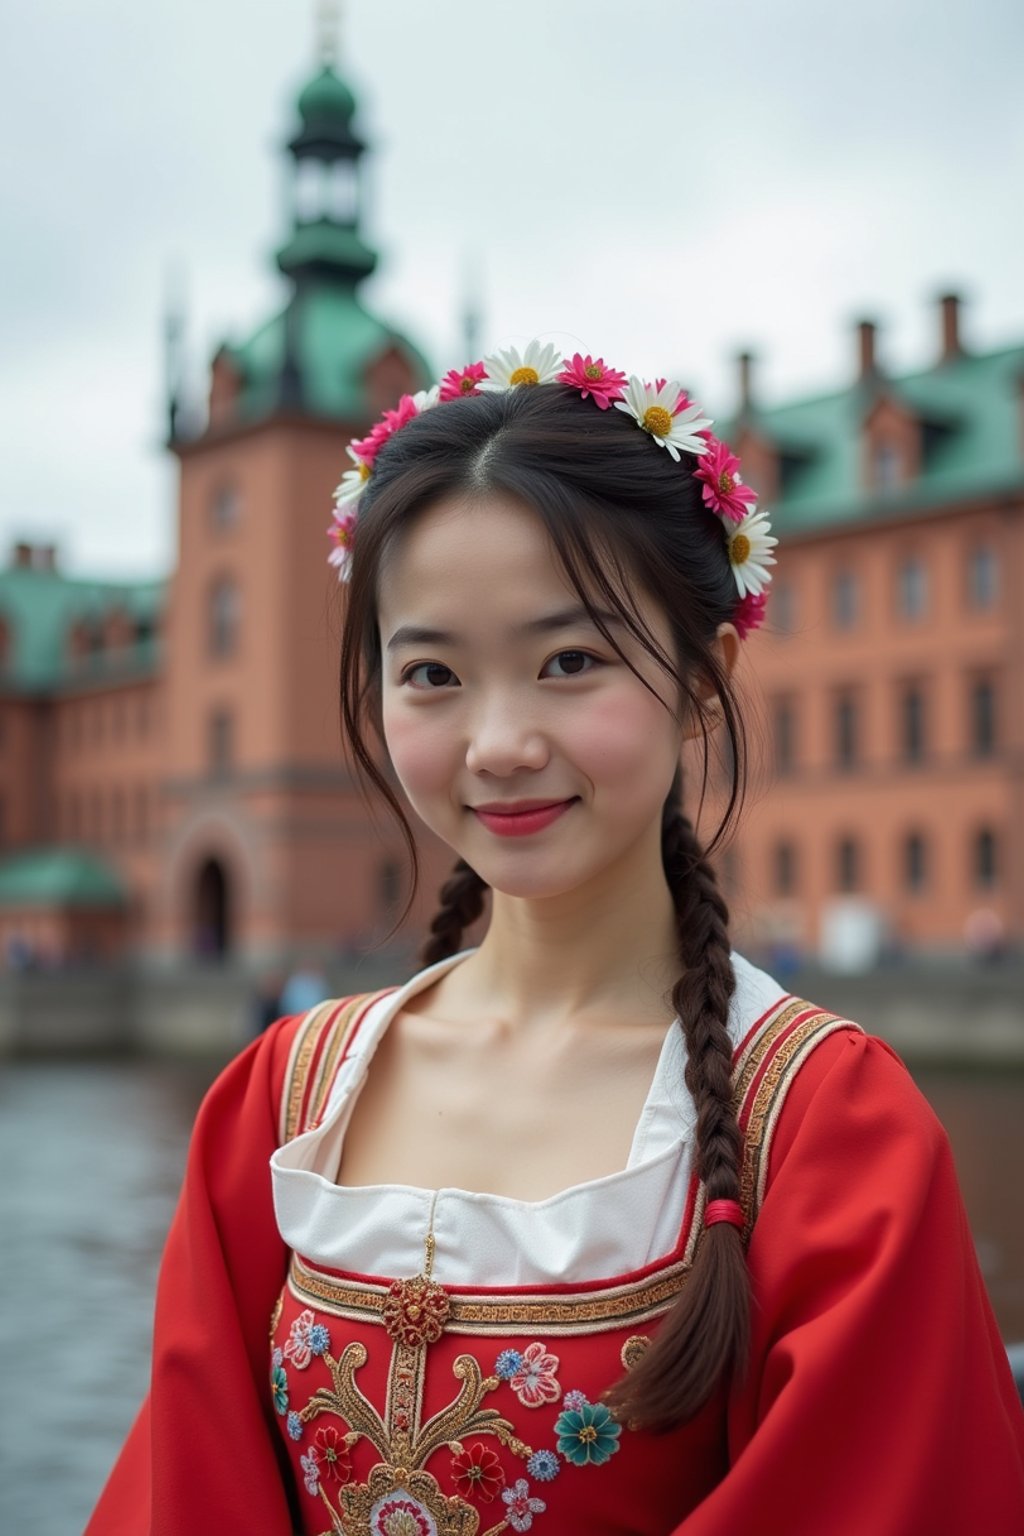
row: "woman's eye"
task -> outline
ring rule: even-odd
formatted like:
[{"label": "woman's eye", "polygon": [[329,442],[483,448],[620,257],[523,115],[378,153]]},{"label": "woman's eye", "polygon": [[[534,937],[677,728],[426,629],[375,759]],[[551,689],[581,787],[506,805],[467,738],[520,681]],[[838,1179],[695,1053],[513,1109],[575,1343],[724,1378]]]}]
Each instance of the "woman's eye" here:
[{"label": "woman's eye", "polygon": [[547,666],[557,668],[553,675],[563,677],[573,677],[582,675],[591,670],[596,663],[596,658],[585,652],[574,650],[567,650],[559,653],[551,659]]},{"label": "woman's eye", "polygon": [[422,689],[441,689],[447,687],[453,681],[457,681],[452,670],[442,664],[432,663],[421,663],[410,668],[402,675],[402,682]]}]

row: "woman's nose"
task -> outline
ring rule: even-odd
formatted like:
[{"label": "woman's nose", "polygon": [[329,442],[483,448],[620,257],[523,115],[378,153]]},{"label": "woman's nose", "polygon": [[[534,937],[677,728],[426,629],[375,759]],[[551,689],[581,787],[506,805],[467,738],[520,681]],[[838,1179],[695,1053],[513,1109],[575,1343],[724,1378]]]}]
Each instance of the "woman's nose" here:
[{"label": "woman's nose", "polygon": [[494,777],[506,777],[522,769],[535,771],[545,766],[549,757],[549,749],[545,735],[536,722],[507,698],[496,700],[480,711],[472,725],[466,753],[466,765],[471,772],[489,774]]}]

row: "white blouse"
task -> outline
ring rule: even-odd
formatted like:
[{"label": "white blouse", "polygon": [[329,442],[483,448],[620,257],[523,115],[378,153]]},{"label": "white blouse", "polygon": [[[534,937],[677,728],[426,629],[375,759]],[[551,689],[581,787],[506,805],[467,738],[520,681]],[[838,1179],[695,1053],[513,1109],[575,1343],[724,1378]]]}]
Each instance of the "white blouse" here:
[{"label": "white blouse", "polygon": [[[400,1279],[422,1271],[425,1238],[432,1225],[435,1241],[433,1278],[443,1285],[507,1287],[605,1279],[626,1274],[667,1255],[678,1242],[688,1185],[695,1110],[684,1083],[685,1043],[676,1022],[669,1027],[639,1120],[624,1170],[575,1185],[541,1201],[529,1201],[457,1188],[434,1190],[396,1184],[349,1186],[334,1183],[345,1132],[374,1053],[386,1029],[407,1000],[472,953],[458,953],[422,971],[394,993],[376,1003],[363,1022],[350,1053],[339,1070],[320,1124],[277,1149],[269,1159],[278,1229],[287,1246],[318,1265],[368,1275]],[[736,986],[727,1027],[735,1048],[755,1022],[787,994],[774,979],[733,951]]]}]

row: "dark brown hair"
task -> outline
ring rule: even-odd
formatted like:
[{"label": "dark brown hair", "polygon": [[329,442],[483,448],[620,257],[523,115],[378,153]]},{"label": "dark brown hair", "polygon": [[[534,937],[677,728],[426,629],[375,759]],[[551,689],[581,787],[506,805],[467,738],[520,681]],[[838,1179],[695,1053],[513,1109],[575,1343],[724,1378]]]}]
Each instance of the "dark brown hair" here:
[{"label": "dark brown hair", "polygon": [[[671,993],[687,1046],[686,1084],[697,1108],[695,1166],[710,1199],[738,1200],[741,1138],[732,1102],[728,1010],[735,985],[728,933],[728,912],[708,860],[742,803],[747,744],[734,694],[713,645],[718,625],[731,619],[737,598],[723,530],[704,504],[689,454],[678,464],[623,412],[599,409],[568,386],[548,384],[452,400],[422,414],[397,431],[380,451],[360,506],[341,654],[341,713],[344,732],[357,763],[397,818],[410,852],[415,890],[417,850],[403,809],[363,732],[369,720],[380,738],[381,645],[377,617],[377,591],[382,562],[410,520],[445,498],[497,491],[513,497],[539,516],[571,584],[608,644],[627,660],[596,608],[612,609],[677,687],[682,710],[698,719],[703,745],[702,800],[709,774],[709,709],[700,692],[705,683],[729,737],[731,778],[726,810],[706,849],[683,809],[680,772],[663,810],[662,860],[677,915],[681,974]],[[687,1281],[645,1354],[605,1398],[623,1421],[665,1431],[694,1415],[730,1374],[745,1367],[749,1330],[749,1286],[741,1235],[724,1221],[704,1230]],[[447,882],[422,955],[428,965],[458,951],[465,928],[482,913],[487,887],[462,859]],[[665,655],[640,614],[643,597],[653,600],[670,621],[675,655]]]}]

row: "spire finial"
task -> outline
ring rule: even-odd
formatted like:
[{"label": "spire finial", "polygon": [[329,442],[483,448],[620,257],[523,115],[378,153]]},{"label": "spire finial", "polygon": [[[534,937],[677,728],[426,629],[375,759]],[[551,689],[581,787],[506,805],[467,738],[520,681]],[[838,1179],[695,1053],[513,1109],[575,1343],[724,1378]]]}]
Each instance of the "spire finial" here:
[{"label": "spire finial", "polygon": [[340,0],[317,0],[317,27],[318,49],[320,61],[324,67],[331,68],[336,64],[339,50],[340,15],[341,9]]}]

